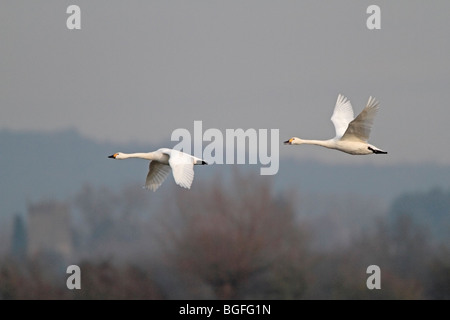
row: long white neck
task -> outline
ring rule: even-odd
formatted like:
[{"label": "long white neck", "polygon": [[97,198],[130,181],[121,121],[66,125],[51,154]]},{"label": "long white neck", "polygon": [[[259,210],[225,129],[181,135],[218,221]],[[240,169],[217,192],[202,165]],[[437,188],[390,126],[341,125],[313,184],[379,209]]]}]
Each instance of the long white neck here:
[{"label": "long white neck", "polygon": [[157,160],[157,158],[154,152],[150,152],[148,153],[129,153],[131,154],[122,153],[116,158],[118,159],[137,158],[138,158],[150,160]]},{"label": "long white neck", "polygon": [[299,139],[298,138],[299,142],[295,144],[306,144],[317,145],[322,146],[328,148],[333,148],[335,145],[335,141],[334,139],[324,140],[311,140],[303,139]]}]

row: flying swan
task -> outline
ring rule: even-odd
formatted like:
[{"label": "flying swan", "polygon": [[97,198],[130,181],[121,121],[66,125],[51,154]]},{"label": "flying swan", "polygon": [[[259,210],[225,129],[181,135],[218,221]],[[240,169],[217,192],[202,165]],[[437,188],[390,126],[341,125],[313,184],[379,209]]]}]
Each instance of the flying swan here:
[{"label": "flying swan", "polygon": [[119,152],[107,157],[119,160],[130,158],[138,158],[150,160],[149,169],[144,188],[156,191],[165,180],[172,169],[173,176],[176,184],[184,188],[190,189],[194,176],[194,165],[206,165],[207,163],[201,159],[177,150],[165,148],[161,148],[154,152],[144,153],[134,153],[128,154]]},{"label": "flying swan", "polygon": [[386,154],[388,153],[368,143],[370,132],[379,104],[374,98],[370,97],[366,106],[359,115],[355,119],[350,101],[339,93],[331,120],[333,122],[336,132],[336,136],[328,140],[307,140],[294,137],[284,142],[284,144],[294,145],[307,144],[319,145],[327,148],[334,149],[354,155],[381,154]]}]

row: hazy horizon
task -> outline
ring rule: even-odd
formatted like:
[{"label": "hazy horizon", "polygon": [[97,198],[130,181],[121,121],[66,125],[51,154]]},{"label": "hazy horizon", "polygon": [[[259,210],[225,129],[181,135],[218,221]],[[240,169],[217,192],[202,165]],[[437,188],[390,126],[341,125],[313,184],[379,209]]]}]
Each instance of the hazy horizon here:
[{"label": "hazy horizon", "polygon": [[[450,1],[438,0],[359,1],[267,0],[75,1],[46,0],[38,1],[2,1],[0,13],[0,181],[0,299],[219,299],[223,300],[306,299],[449,299],[450,249],[450,149],[448,143],[450,84]],[[107,157],[116,152],[144,152],[179,145],[170,138],[176,129],[192,138],[209,130],[212,142],[220,142],[205,155],[225,159],[227,164],[194,166],[195,177],[189,190],[178,186],[173,176],[187,169],[169,162],[174,170],[156,192],[143,189],[149,169],[149,160],[115,161]],[[333,138],[336,132],[330,119],[339,93],[349,98],[357,116],[372,95],[381,103],[368,143],[388,152],[384,155],[355,156],[317,146],[289,146],[282,143],[292,137],[322,140]],[[371,5],[380,6],[380,30],[369,30],[367,25]],[[71,30],[68,8],[75,5],[81,9],[80,30]],[[255,129],[247,139],[246,152],[238,146],[248,129]],[[273,166],[276,175],[262,175],[260,169]],[[80,272],[68,276],[75,263]],[[194,121],[201,121],[202,130],[194,129]],[[267,145],[259,141],[267,132]],[[236,143],[232,134],[241,129]],[[82,289],[73,291],[72,280]],[[203,148],[211,146],[210,141],[203,141]],[[246,164],[236,164],[245,157]]]},{"label": "hazy horizon", "polygon": [[[376,1],[381,9],[381,30],[367,30],[367,8],[372,2],[344,1],[325,3],[311,1],[228,1],[218,2],[196,1],[145,2],[95,1],[78,1],[81,11],[81,30],[68,30],[66,26],[68,2],[44,1],[37,3],[18,1],[3,3],[0,15],[0,38],[3,49],[0,55],[0,103],[3,115],[0,119],[0,129],[50,131],[72,128],[97,141],[124,143],[133,141],[164,146],[175,145],[170,140],[171,133],[178,128],[192,129],[194,120],[202,120],[204,128],[233,129],[280,129],[280,155],[300,159],[310,158],[328,163],[340,163],[385,165],[396,163],[431,163],[450,164],[450,149],[440,147],[448,142],[445,133],[450,112],[447,106],[450,94],[446,87],[450,79],[450,64],[446,63],[450,48],[448,11],[450,2],[434,1],[432,6],[421,1]],[[369,142],[389,152],[387,156],[356,157],[311,146],[296,147],[282,146],[281,141],[293,136],[316,139],[328,139],[335,135],[330,118],[339,92],[350,98],[356,115],[360,112],[370,96],[377,97],[381,105]]]}]

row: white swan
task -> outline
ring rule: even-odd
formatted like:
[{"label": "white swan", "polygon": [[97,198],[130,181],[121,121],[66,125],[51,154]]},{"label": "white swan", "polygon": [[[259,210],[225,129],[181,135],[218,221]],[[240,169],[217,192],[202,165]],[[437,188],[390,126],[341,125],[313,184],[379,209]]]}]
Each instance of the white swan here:
[{"label": "white swan", "polygon": [[354,118],[353,110],[349,100],[339,93],[331,120],[335,126],[336,134],[334,138],[327,140],[307,140],[294,137],[283,143],[291,145],[310,144],[317,145],[332,149],[336,149],[354,155],[379,154],[386,154],[388,153],[368,143],[369,135],[379,104],[374,98],[370,97],[366,106],[358,116]]},{"label": "white swan", "polygon": [[146,182],[144,188],[156,191],[165,180],[172,168],[173,176],[176,184],[184,188],[190,189],[194,176],[193,165],[206,165],[207,163],[201,159],[177,150],[165,148],[161,148],[154,152],[144,153],[136,153],[128,154],[119,152],[107,157],[119,160],[130,158],[138,158],[150,160],[149,171],[146,178]]}]

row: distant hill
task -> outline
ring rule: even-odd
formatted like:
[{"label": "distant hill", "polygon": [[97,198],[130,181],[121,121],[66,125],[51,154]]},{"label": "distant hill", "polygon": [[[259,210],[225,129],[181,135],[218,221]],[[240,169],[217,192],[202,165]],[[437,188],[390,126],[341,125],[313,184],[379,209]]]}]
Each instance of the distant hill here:
[{"label": "distant hill", "polygon": [[[0,178],[2,182],[0,188],[2,203],[0,215],[6,215],[16,212],[24,212],[27,202],[35,201],[42,198],[55,199],[64,199],[78,190],[84,183],[112,186],[141,177],[146,166],[143,162],[140,167],[132,164],[128,166],[127,170],[120,171],[107,156],[119,150],[126,152],[125,146],[98,143],[85,138],[72,129],[54,133],[18,132],[0,131]],[[149,150],[153,147],[149,146]]]},{"label": "distant hill", "polygon": [[387,166],[361,165],[334,165],[311,161],[297,161],[284,159],[281,164],[279,172],[277,176],[277,184],[282,183],[295,186],[301,191],[309,193],[344,194],[353,194],[360,195],[364,197],[375,197],[387,203],[389,203],[398,196],[406,192],[419,191],[426,191],[431,188],[440,187],[445,189],[450,187],[450,167],[436,164],[406,164]]},{"label": "distant hill", "polygon": [[402,216],[404,216],[412,220],[414,224],[424,227],[426,232],[430,234],[436,242],[446,243],[450,243],[450,191],[445,191],[440,188],[434,188],[424,192],[416,192],[406,193],[396,198],[392,203],[389,213],[389,217],[393,223]]},{"label": "distant hill", "polygon": [[[28,203],[42,199],[66,199],[78,191],[86,183],[96,186],[106,186],[116,190],[125,184],[136,183],[139,187],[143,185],[148,165],[145,161],[133,160],[119,162],[110,160],[106,157],[116,151],[130,152],[149,151],[163,146],[131,144],[124,145],[98,142],[83,137],[77,131],[71,130],[50,133],[32,132],[14,132],[2,130],[0,134],[0,182],[1,206],[0,217],[9,216],[15,212],[24,213]],[[296,190],[303,195],[325,196],[346,197],[353,194],[366,198],[375,198],[387,204],[404,192],[423,191],[435,187],[449,188],[450,182],[450,167],[435,165],[397,165],[388,167],[343,165],[332,165],[309,161],[299,161],[291,159],[281,159],[279,172],[275,177],[259,176],[254,183],[265,183],[269,180],[273,182],[277,191]],[[214,165],[197,169],[193,187],[203,181],[218,177],[225,180],[234,167],[241,172],[250,172],[259,173],[259,165]],[[173,181],[162,186],[159,192],[163,192]]]}]

